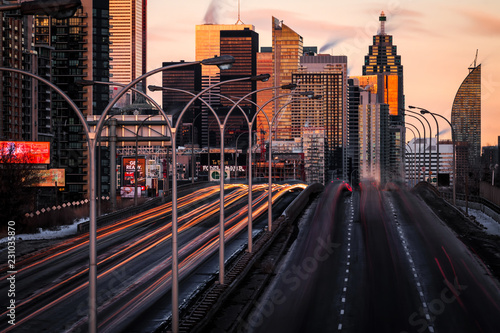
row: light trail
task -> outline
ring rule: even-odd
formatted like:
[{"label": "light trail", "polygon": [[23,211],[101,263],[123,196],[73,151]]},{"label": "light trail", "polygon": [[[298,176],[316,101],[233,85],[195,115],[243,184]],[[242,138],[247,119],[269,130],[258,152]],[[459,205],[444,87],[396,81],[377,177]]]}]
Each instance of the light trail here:
[{"label": "light trail", "polygon": [[[143,238],[122,244],[121,249],[110,256],[102,254],[103,259],[99,261],[99,265],[126,254],[127,250],[137,247],[138,243],[143,245],[142,249],[134,250],[134,255],[128,257],[99,275],[100,280],[112,272],[149,251],[155,247],[171,238],[171,221],[168,224],[147,235]],[[182,265],[189,267],[202,260],[206,254],[214,251],[214,242],[218,243],[218,236],[207,243],[206,239],[211,236],[211,232],[203,234],[181,249],[180,254],[187,256]],[[189,219],[197,214],[201,214],[205,219],[218,213],[218,202],[212,202],[202,205],[207,213],[203,214],[203,208],[198,208],[181,216],[179,220],[182,224],[179,228],[180,233],[203,221],[201,218]],[[246,226],[246,215],[243,219],[246,209],[245,207],[229,217],[225,223],[228,229],[226,232],[229,240]],[[22,324],[80,291],[87,286],[89,282],[85,282],[69,292],[54,300],[27,316],[16,324]],[[83,275],[89,270],[86,268],[73,276],[47,289],[20,303],[18,307],[24,306],[43,295],[53,291]],[[230,185],[225,188],[237,188],[237,191],[230,193],[226,198],[225,207],[228,207],[247,195],[247,186],[235,185]],[[253,216],[255,217],[267,210],[267,205],[258,206],[268,195],[262,194],[254,200],[255,210]],[[156,213],[159,209],[154,209],[155,213],[151,214],[146,213],[140,214],[142,218],[134,221],[130,218],[126,219],[135,225],[150,219],[154,216],[160,216],[167,213]],[[281,194],[277,193],[273,196],[273,200],[277,200],[283,193],[295,188],[304,188],[299,185],[291,186],[274,186]],[[123,220],[116,224],[118,228],[111,226],[106,227],[107,231],[106,236],[125,230]],[[184,200],[184,204],[188,205],[194,201],[198,203],[201,199],[200,195],[193,194]],[[267,189],[267,185],[254,185],[253,191],[263,191]],[[204,243],[204,245],[192,254],[188,253],[194,249],[192,248]],[[154,237],[165,232],[168,234],[155,241]],[[217,190],[207,191],[207,197],[218,192]],[[170,264],[171,257],[169,257],[164,264]],[[160,209],[165,209],[168,205],[162,205]],[[151,273],[143,275],[144,277],[151,276]],[[241,218],[240,222],[235,222],[237,218]],[[108,300],[102,305],[110,304]],[[237,224],[231,228],[232,222]]]}]

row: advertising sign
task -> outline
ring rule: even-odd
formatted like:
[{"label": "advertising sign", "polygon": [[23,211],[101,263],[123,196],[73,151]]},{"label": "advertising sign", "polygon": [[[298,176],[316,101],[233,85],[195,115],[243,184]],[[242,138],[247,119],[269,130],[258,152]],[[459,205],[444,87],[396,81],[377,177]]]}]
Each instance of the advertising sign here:
[{"label": "advertising sign", "polygon": [[[136,160],[135,158],[123,158],[123,173],[124,175],[122,187],[135,187],[135,182]],[[137,158],[137,183],[138,187],[144,187],[146,184],[145,170],[146,171],[145,164],[146,166],[145,158]]]},{"label": "advertising sign", "polygon": [[32,185],[35,187],[63,187],[66,185],[65,182],[65,169],[49,169],[47,170],[38,170],[37,172],[39,173],[41,180],[42,181],[38,184]]},{"label": "advertising sign", "polygon": [[39,164],[50,164],[50,142],[42,142],[20,141],[0,141],[0,152],[1,156],[5,158],[6,156],[10,157],[7,163],[16,163]]}]

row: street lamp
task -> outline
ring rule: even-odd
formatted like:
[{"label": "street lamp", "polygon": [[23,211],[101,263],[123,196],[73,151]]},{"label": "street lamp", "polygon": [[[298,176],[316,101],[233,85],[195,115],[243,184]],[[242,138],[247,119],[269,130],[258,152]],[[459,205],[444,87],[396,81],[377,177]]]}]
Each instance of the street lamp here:
[{"label": "street lamp", "polygon": [[[428,174],[429,179],[432,183],[431,173],[432,175],[432,168],[431,170],[432,162],[432,155],[431,151],[432,145],[432,129],[429,122],[422,114],[412,111],[404,109],[405,112],[407,112],[418,115],[419,116],[424,119],[427,123],[429,128],[429,133],[430,141],[428,153],[428,169],[429,167]],[[424,153],[425,151],[425,145],[426,139],[424,133]]]},{"label": "street lamp", "polygon": [[426,110],[415,106],[409,106],[409,108],[414,109],[419,109],[421,110],[421,114],[430,114],[433,118],[435,120],[437,131],[436,137],[437,143],[436,147],[437,149],[437,162],[436,177],[437,181],[436,185],[438,190],[439,190],[439,180],[440,160],[439,141],[439,125],[437,120],[435,116],[431,113],[422,113],[422,110]]},{"label": "street lamp", "polygon": [[[410,123],[406,123],[406,125],[410,125],[411,126],[417,131],[419,138],[419,146],[418,144],[419,152],[419,167],[417,168],[421,169],[421,162],[420,164],[421,156],[421,145],[420,143],[421,139],[421,135],[419,129],[414,125]],[[425,151],[424,153],[424,166],[425,164]],[[416,152],[416,148],[414,148],[415,154]],[[419,182],[420,181],[420,177],[418,177]],[[414,138],[416,138],[415,135],[414,131]],[[425,175],[424,173],[424,177],[425,179]],[[420,172],[419,173],[420,175]]]},{"label": "street lamp", "polygon": [[[426,129],[424,124],[418,117],[408,114],[406,116],[412,117],[418,120],[421,124],[423,128],[424,146],[423,151],[424,149],[424,168],[425,168],[426,163],[425,162],[425,155],[426,133]],[[423,179],[425,182],[425,170],[424,170],[423,175]],[[419,147],[422,143],[420,138],[419,145]],[[430,157],[428,155],[428,161],[430,161]],[[429,175],[429,170],[428,173]]]},{"label": "street lamp", "polygon": [[[110,179],[110,195],[113,209],[116,208],[116,123],[114,126],[110,127],[110,140],[114,140],[110,145],[110,168],[111,172]],[[96,84],[103,85],[124,87],[127,85],[121,83],[105,81],[83,80],[77,80],[74,84],[85,86],[92,86]],[[132,87],[131,90],[139,94],[151,102],[158,110],[162,109],[154,99],[140,90]],[[137,205],[137,188],[135,188],[134,201],[134,205]],[[113,115],[107,118],[106,121],[110,120]],[[135,172],[134,174],[134,179],[137,179]],[[136,153],[137,151],[137,142],[136,144]],[[98,142],[100,142],[100,138],[99,136]],[[136,168],[137,166],[137,158],[136,160]]]},{"label": "street lamp", "polygon": [[441,115],[436,113],[431,112],[425,109],[420,108],[421,115],[422,114],[430,114],[436,116],[438,116],[446,121],[449,125],[452,131],[452,135],[453,155],[453,176],[454,174],[453,181],[453,205],[456,205],[456,183],[457,179],[456,170],[456,151],[455,136],[455,132],[453,127],[450,121]]},{"label": "street lamp", "polygon": [[[408,146],[412,152],[414,159],[414,163],[413,178],[414,182],[413,186],[417,185],[416,184],[417,178],[416,157],[416,136],[415,132],[410,128],[409,127],[405,127],[405,129],[409,130],[413,133],[414,139],[413,144],[414,142],[414,146],[412,150],[411,147],[409,144],[407,144]],[[419,146],[419,151],[420,149],[420,144]],[[410,169],[411,171],[411,166]]]},{"label": "street lamp", "polygon": [[78,8],[82,5],[80,0],[38,0],[36,1],[26,1],[19,3],[8,4],[0,5],[0,11],[20,10],[21,15],[45,15],[50,16],[57,19],[63,19],[68,18],[74,15]]},{"label": "street lamp", "polygon": [[[176,68],[189,66],[200,63],[204,64],[222,66],[228,66],[234,62],[234,58],[230,56],[223,56],[194,62],[186,62],[174,64],[155,69],[146,73],[135,79],[128,84],[121,90],[117,94],[108,104],[104,110],[96,126],[93,138],[100,135],[100,131],[103,125],[105,116],[124,94],[138,83],[150,76],[163,71]],[[173,180],[174,185],[172,191],[173,195],[172,202],[172,304],[172,324],[174,332],[178,332],[178,268],[177,237],[177,184],[175,176]],[[89,327],[92,333],[97,331],[96,287],[97,282],[96,269],[96,250],[95,217],[95,209],[91,211],[90,226],[90,244],[91,254],[89,274],[90,278],[89,285],[90,292],[89,297],[89,309],[90,314]],[[160,111],[166,120],[166,124],[170,131],[172,138],[172,144],[175,148],[175,136],[177,127],[171,125],[164,111],[161,108]],[[173,154],[174,166],[176,162],[176,154]],[[176,176],[176,168],[174,167],[174,172]],[[93,163],[91,169],[95,166]]]}]

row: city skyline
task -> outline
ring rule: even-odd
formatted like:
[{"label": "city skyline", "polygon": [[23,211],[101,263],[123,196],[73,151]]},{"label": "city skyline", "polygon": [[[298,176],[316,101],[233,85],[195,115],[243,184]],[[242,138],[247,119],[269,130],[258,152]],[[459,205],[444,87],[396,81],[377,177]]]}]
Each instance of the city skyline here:
[{"label": "city skyline", "polygon": [[[250,2],[241,0],[240,20],[246,24],[254,25],[260,40],[259,47],[271,45],[271,28],[269,21],[272,16],[277,17],[303,37],[305,46],[317,46],[320,53],[348,56],[348,75],[361,75],[363,62],[373,35],[378,33],[380,12],[384,11],[387,17],[386,32],[393,35],[405,69],[405,105],[416,105],[440,114],[449,119],[454,97],[475,58],[476,49],[480,49],[477,63],[483,66],[482,89],[482,146],[497,145],[500,127],[493,119],[497,116],[500,103],[500,58],[495,52],[498,47],[496,38],[500,37],[500,20],[493,13],[500,13],[500,4],[493,1],[481,1],[472,5],[465,1],[446,2],[438,4],[428,1],[379,1],[366,4],[356,1],[340,5],[316,0],[308,1],[308,7],[297,1],[277,1],[270,3],[259,0]],[[159,67],[163,61],[195,60],[195,25],[207,23],[234,24],[238,21],[238,0],[222,0],[206,1],[196,0],[188,3],[178,3],[173,7],[159,1],[148,1],[148,48],[156,52],[148,52],[148,70]],[[151,84],[161,84],[161,77],[151,77]],[[441,133],[441,139],[450,138],[451,133]],[[440,122],[440,128],[447,130],[447,124]]]}]

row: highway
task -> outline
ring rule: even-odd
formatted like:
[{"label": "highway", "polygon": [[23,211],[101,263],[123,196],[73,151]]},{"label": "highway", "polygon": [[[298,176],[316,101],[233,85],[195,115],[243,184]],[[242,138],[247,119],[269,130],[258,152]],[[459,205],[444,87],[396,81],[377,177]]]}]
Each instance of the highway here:
[{"label": "highway", "polygon": [[[169,291],[171,286],[171,203],[167,203],[132,217],[98,228],[98,332],[120,332],[150,306]],[[45,249],[16,263],[16,326],[9,326],[6,320],[0,322],[0,331],[31,332],[83,332],[87,331],[88,297],[88,234],[82,234]],[[189,274],[218,250],[219,185],[208,187],[179,198],[178,204],[179,212],[179,271],[181,279]],[[246,207],[248,186],[239,184],[227,184],[225,188],[225,238],[228,243],[247,227],[247,211]],[[267,211],[267,185],[254,185],[253,216],[254,221]],[[273,203],[278,202],[291,191],[302,190],[306,185],[273,185]],[[7,269],[5,265],[0,267],[0,294],[8,295]],[[6,305],[1,312],[2,318],[6,318]]]},{"label": "highway", "polygon": [[250,315],[243,322],[241,331],[250,332],[466,332],[500,332],[500,291],[498,282],[484,265],[430,209],[421,199],[393,183],[390,190],[382,190],[368,182],[361,185],[361,190],[352,192],[344,183],[338,182],[329,185],[314,206],[315,212],[311,218],[300,221],[297,239],[277,269],[277,275]]}]

